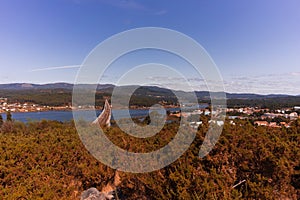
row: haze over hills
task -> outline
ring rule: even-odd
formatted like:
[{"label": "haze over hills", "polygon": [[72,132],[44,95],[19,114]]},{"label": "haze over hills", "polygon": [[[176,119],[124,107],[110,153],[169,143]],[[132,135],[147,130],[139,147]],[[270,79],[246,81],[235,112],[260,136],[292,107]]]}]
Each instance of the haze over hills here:
[{"label": "haze over hills", "polygon": [[[9,102],[30,102],[42,105],[53,106],[63,106],[72,104],[72,100],[73,84],[67,83],[32,84],[30,83],[14,83],[10,84],[0,84],[0,97],[4,97],[8,98]],[[292,107],[300,105],[300,96],[296,96],[280,94],[270,94],[266,95],[246,93],[226,93],[227,103],[228,107],[246,106],[278,109],[284,107]],[[130,105],[140,107],[148,107],[161,102],[165,102],[166,105],[178,105],[178,100],[174,93],[180,94],[186,97],[190,97],[194,94],[192,92],[176,91],[155,86],[138,86],[138,90],[135,90],[130,100]],[[114,89],[119,89],[126,94],[127,89],[131,89],[133,87],[137,88],[137,86],[117,86],[110,84],[105,84],[97,86],[97,90],[95,96],[96,106],[102,106],[106,98],[110,97]],[[199,103],[210,103],[211,101],[209,91],[195,91]],[[90,84],[81,84],[76,86],[86,92],[92,92],[96,85]]]},{"label": "haze over hills", "polygon": [[[55,90],[59,89],[68,90],[73,90],[73,88],[74,84],[61,82],[59,83],[38,84],[28,83],[16,83],[4,84],[0,84],[0,90],[37,90],[41,89],[46,90]],[[300,95],[273,94],[269,94],[263,95],[264,94],[244,93],[227,93],[226,91],[226,94],[227,98],[232,99],[249,99],[268,98],[289,97],[300,96]],[[147,94],[147,91],[152,93],[155,94],[162,94],[167,95],[172,93],[170,89],[163,88],[156,86],[140,86],[140,88],[144,89],[144,92],[140,92],[146,94]],[[116,86],[112,84],[100,84],[102,85],[97,85],[97,90],[107,91],[111,91]],[[200,97],[204,98],[209,97],[209,92],[207,91],[195,91],[198,97]],[[78,86],[83,89],[93,89],[95,86],[95,84],[79,84]],[[131,87],[129,86],[117,86],[120,87]],[[185,93],[191,93],[189,92],[181,91]]]},{"label": "haze over hills", "polygon": [[[72,90],[74,85],[75,84],[66,83],[62,82],[60,83],[54,83],[42,84],[24,83],[18,83],[4,84],[0,84],[0,90],[17,90],[36,89],[61,89]],[[115,85],[108,84],[104,84],[102,85],[98,85],[98,89],[113,88],[114,86]],[[80,84],[80,87],[88,89],[95,87],[95,85],[93,84]]]}]

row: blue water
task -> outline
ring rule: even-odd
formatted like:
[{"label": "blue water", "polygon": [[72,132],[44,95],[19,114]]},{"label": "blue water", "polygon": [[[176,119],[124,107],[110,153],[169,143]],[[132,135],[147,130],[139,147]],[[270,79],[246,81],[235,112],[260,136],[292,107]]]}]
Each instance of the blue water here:
[{"label": "blue water", "polygon": [[[45,120],[54,120],[63,122],[65,121],[69,121],[73,119],[73,115],[72,111],[47,111],[43,112],[36,112],[16,113],[12,113],[12,116],[13,120],[18,121],[24,122]],[[129,111],[132,118],[137,117],[144,117],[148,115],[150,110],[146,109],[131,109]],[[112,119],[115,119],[128,118],[126,110],[112,110]],[[80,112],[80,116],[88,116],[83,119],[90,121],[92,121],[96,118],[91,118],[91,112],[95,112],[94,111],[88,110],[81,110],[75,112]],[[200,105],[192,109],[190,107],[183,109],[191,109],[191,110],[199,108],[203,108],[207,107],[207,104],[200,104]],[[181,110],[179,109],[181,108],[169,108],[165,110],[168,110],[172,112]],[[1,114],[4,120],[6,119],[6,115],[7,114],[3,113]],[[101,110],[97,110],[96,113],[97,117],[101,112]],[[163,112],[159,112],[160,114],[164,114]]]},{"label": "blue water", "polygon": [[[44,112],[36,112],[16,113],[12,113],[12,116],[13,120],[18,121],[24,122],[35,121],[39,121],[44,119],[47,120],[55,120],[63,122],[65,121],[69,121],[73,119],[73,115],[72,111],[46,111]],[[144,117],[148,115],[149,110],[147,109],[140,109],[136,110],[129,110],[130,112],[131,117]],[[113,110],[112,113],[112,118],[114,119],[127,118],[126,111],[127,110]],[[85,110],[80,110],[82,111],[77,111],[75,112],[79,112],[81,116],[90,116],[90,113],[95,111]],[[166,109],[172,111],[176,111],[180,109],[178,108],[174,108],[170,109]],[[6,119],[6,115],[7,114],[3,113],[1,114],[4,120]],[[101,110],[96,111],[97,116],[100,114]],[[91,121],[95,120],[94,119],[84,118],[85,119]]]}]

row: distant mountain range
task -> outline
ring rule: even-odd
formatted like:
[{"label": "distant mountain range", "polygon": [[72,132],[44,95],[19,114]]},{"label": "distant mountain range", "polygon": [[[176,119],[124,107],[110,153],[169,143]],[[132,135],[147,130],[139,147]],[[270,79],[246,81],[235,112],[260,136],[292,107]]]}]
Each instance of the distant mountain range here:
[{"label": "distant mountain range", "polygon": [[[66,90],[72,90],[74,85],[69,83],[55,83],[43,84],[21,83],[13,83],[9,84],[0,84],[0,90],[55,90],[59,89]],[[296,97],[292,95],[276,94],[261,95],[259,94],[246,93],[226,93],[227,99],[253,99],[272,98]],[[153,95],[161,96],[164,95],[174,95],[171,90],[155,86],[141,86],[139,91],[140,95],[144,94],[146,95],[150,93]],[[97,85],[97,91],[111,92],[116,86],[111,84],[103,84],[101,85]],[[210,96],[208,91],[195,91],[196,95],[200,98],[206,99]],[[79,87],[83,89],[93,89],[95,86],[95,84],[80,84]],[[129,86],[120,86],[123,87],[131,87]],[[182,92],[185,93],[191,93],[189,92]]]},{"label": "distant mountain range", "polygon": [[[0,84],[0,90],[19,90],[38,89],[61,89],[72,90],[74,84],[66,83],[58,83],[40,84],[22,83],[13,83],[9,84]],[[103,85],[98,85],[98,88],[96,89],[103,89],[112,88],[115,86],[110,84],[105,84]],[[80,84],[80,87],[87,89],[91,89],[95,87],[95,85],[93,84]]]},{"label": "distant mountain range", "polygon": [[[9,102],[32,102],[40,105],[55,106],[72,105],[72,98],[73,84],[67,83],[34,84],[28,83],[13,83],[11,84],[0,84],[0,97],[4,97],[8,98]],[[226,93],[228,107],[243,107],[247,106],[256,107],[276,109],[284,107],[289,107],[300,106],[300,96],[277,94],[264,95],[247,93],[237,94],[239,93]],[[193,92],[180,91],[176,91],[155,86],[138,86],[138,88],[131,96],[130,101],[130,105],[140,107],[149,107],[160,102],[164,102],[168,105],[177,105],[178,101],[175,95],[179,93],[180,95],[188,100],[193,96]],[[102,106],[107,98],[111,96],[112,92],[117,89],[126,95],[131,91],[132,87],[137,88],[137,86],[117,86],[110,84],[94,85],[96,84],[81,84],[76,86],[88,93],[92,91],[97,86],[97,90],[95,96],[95,106]],[[199,103],[210,103],[211,101],[209,91],[195,91]]]}]

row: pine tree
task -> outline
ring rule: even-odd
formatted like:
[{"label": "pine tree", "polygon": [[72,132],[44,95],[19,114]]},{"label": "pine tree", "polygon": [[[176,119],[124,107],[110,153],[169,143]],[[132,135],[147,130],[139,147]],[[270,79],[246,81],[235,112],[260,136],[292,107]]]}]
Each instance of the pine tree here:
[{"label": "pine tree", "polygon": [[3,124],[3,118],[1,114],[0,115],[0,128]]},{"label": "pine tree", "polygon": [[7,116],[6,120],[8,121],[12,121],[12,116],[10,111],[9,110],[6,114],[6,118]]}]

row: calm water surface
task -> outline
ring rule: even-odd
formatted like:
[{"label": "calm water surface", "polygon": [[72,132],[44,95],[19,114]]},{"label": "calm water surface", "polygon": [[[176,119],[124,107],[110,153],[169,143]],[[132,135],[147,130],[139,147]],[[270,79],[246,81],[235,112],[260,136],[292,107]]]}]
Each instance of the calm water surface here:
[{"label": "calm water surface", "polygon": [[[47,120],[55,120],[63,122],[65,121],[69,121],[73,119],[73,115],[72,111],[47,111],[43,112],[36,112],[16,113],[12,113],[12,118],[17,121],[25,122],[32,121],[39,121],[44,119]],[[129,110],[131,117],[144,117],[148,115],[150,110],[146,109],[132,109],[130,110]],[[112,119],[116,119],[127,118],[126,111],[127,110],[112,110]],[[95,111],[89,110],[81,110],[75,112],[80,112],[81,117],[82,116],[91,116],[90,114]],[[181,109],[179,108],[169,108],[165,110],[174,111],[178,111]],[[203,105],[199,105],[199,108],[204,108],[208,105],[205,104]],[[6,114],[3,113],[1,114],[4,120],[6,119]],[[85,120],[93,121],[94,119],[93,118],[89,119],[89,117],[86,117]],[[96,113],[97,117],[101,112],[101,110],[97,110]]]},{"label": "calm water surface", "polygon": [[[17,121],[25,122],[32,121],[39,121],[44,119],[47,120],[55,120],[63,122],[65,121],[69,121],[73,119],[73,115],[72,111],[47,111],[43,112],[36,112],[16,113],[12,113],[12,118]],[[131,117],[144,117],[148,115],[148,109],[144,109],[146,110],[130,110]],[[126,118],[126,110],[113,110],[112,113],[112,118],[118,119],[122,118]],[[81,116],[90,116],[90,114],[95,111],[80,110],[82,111],[77,111],[75,112],[79,112]],[[6,119],[6,114],[3,113],[1,114],[4,120]],[[172,111],[180,110],[177,108],[171,108],[173,109],[168,109]],[[101,112],[101,110],[96,111],[97,117]],[[94,119],[85,118],[86,120],[93,121]]]}]

